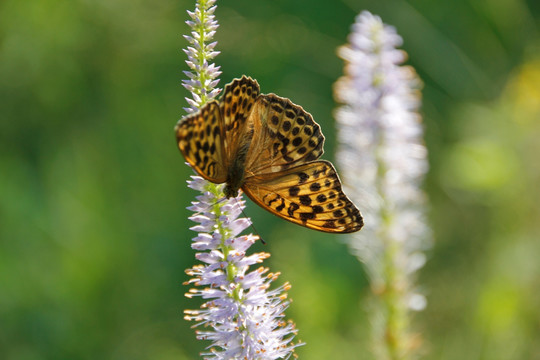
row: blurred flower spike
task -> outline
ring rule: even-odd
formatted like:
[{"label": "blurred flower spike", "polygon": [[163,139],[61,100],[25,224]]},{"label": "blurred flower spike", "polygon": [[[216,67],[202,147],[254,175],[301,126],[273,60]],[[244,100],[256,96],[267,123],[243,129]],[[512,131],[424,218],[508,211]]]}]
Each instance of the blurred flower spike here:
[{"label": "blurred flower spike", "polygon": [[425,219],[425,196],[420,187],[428,168],[427,151],[422,141],[423,131],[420,117],[417,112],[421,102],[420,93],[421,82],[411,66],[401,66],[407,57],[405,52],[396,48],[402,44],[402,39],[393,27],[383,24],[380,18],[364,10],[356,19],[349,38],[349,44],[340,48],[338,54],[345,62],[345,74],[335,85],[335,99],[342,104],[335,113],[338,125],[339,147],[337,156],[347,193],[362,209],[366,225],[362,231],[354,235],[350,243],[351,249],[365,265],[371,280],[373,292],[378,296],[375,302],[376,310],[373,321],[378,359],[409,359],[418,345],[417,337],[411,335],[409,327],[409,310],[421,310],[426,306],[426,300],[416,289],[414,274],[425,262],[424,250],[428,247],[430,235]]},{"label": "blurred flower spike", "polygon": [[[257,236],[249,235],[237,236],[252,223],[246,218],[238,218],[244,207],[242,196],[226,199],[222,185],[213,184],[198,176],[193,176],[188,186],[201,193],[188,209],[195,211],[190,219],[198,224],[190,229],[199,233],[193,240],[192,248],[198,251],[195,258],[203,263],[185,271],[192,278],[184,284],[202,287],[190,289],[186,296],[190,297],[199,296],[206,301],[199,310],[185,310],[185,319],[198,322],[193,327],[204,326],[205,331],[197,330],[197,339],[213,342],[202,355],[206,359],[286,359],[293,355],[295,348],[301,344],[292,342],[297,332],[293,323],[284,319],[284,312],[290,303],[287,299],[288,283],[269,291],[270,284],[278,278],[279,273],[270,273],[268,268],[261,267],[250,271],[250,266],[261,263],[271,255],[263,252],[246,256],[246,251],[258,240]],[[191,18],[187,23],[192,29],[191,36],[185,36],[191,45],[185,50],[188,57],[187,63],[191,70],[185,72],[188,78],[182,83],[192,94],[193,99],[185,98],[191,107],[184,109],[189,113],[195,112],[218,94],[220,90],[216,88],[220,71],[211,61],[218,53],[215,49],[217,42],[210,43],[218,26],[214,16],[215,0],[198,0],[194,12],[188,12]]]}]

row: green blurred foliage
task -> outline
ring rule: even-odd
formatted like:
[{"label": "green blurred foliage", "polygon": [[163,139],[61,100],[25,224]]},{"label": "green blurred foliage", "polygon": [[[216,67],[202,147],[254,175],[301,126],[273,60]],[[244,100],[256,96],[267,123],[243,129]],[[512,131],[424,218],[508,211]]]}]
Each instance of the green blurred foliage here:
[{"label": "green blurred foliage", "polygon": [[[194,9],[193,1],[149,0],[3,0],[0,7],[0,359],[195,359],[206,344],[195,340],[194,331],[181,315],[184,308],[197,308],[200,301],[185,299],[184,270],[194,264],[187,207],[195,194],[184,186],[190,172],[176,148],[172,127],[184,113],[186,91],[180,86],[185,57],[186,9]],[[537,0],[375,1],[247,1],[218,1],[218,64],[222,66],[221,86],[243,73],[258,79],[264,92],[274,92],[304,106],[321,125],[327,138],[325,158],[332,159],[335,148],[332,85],[342,73],[342,62],[334,53],[344,42],[357,12],[366,8],[397,27],[413,65],[425,83],[423,113],[431,168],[425,187],[431,201],[430,218],[435,240],[419,282],[428,296],[428,308],[415,317],[415,328],[421,333],[426,359],[540,359],[540,141],[540,6]],[[371,358],[367,309],[368,282],[360,264],[348,252],[341,237],[317,233],[282,221],[251,204],[246,211],[268,244],[254,249],[273,253],[266,265],[292,283],[292,304],[287,315],[294,320],[306,345],[297,351],[303,359]]]}]

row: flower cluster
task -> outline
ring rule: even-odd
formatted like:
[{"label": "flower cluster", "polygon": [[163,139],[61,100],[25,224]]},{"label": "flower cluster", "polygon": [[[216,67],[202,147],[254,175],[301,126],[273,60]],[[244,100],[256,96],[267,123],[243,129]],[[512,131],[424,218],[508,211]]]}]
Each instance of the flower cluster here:
[{"label": "flower cluster", "polygon": [[421,310],[425,305],[425,298],[416,291],[414,283],[414,274],[425,262],[424,251],[429,243],[429,232],[425,220],[425,198],[420,186],[427,169],[427,151],[422,142],[423,128],[417,110],[420,104],[419,90],[421,83],[412,67],[400,66],[406,59],[406,53],[395,48],[402,44],[402,40],[393,27],[383,24],[380,18],[364,11],[357,18],[349,38],[349,44],[339,49],[339,56],[345,60],[345,75],[335,84],[335,99],[342,104],[335,113],[338,124],[339,148],[337,155],[347,193],[357,204],[361,205],[366,225],[362,231],[356,234],[350,244],[353,251],[365,265],[371,279],[374,292],[379,295],[382,310],[380,335],[395,342],[387,345],[387,353],[402,354],[410,350],[411,343],[407,340],[408,309]]},{"label": "flower cluster", "polygon": [[184,51],[188,57],[187,64],[192,71],[184,71],[184,73],[189,79],[183,80],[183,85],[192,95],[193,99],[185,98],[190,107],[184,109],[189,113],[196,112],[202,105],[216,97],[219,93],[220,89],[216,87],[219,82],[218,76],[221,74],[220,67],[211,62],[213,58],[219,54],[215,49],[217,41],[211,42],[215,34],[218,27],[217,19],[215,20],[214,12],[217,7],[214,0],[201,0],[196,2],[196,8],[194,12],[188,11],[191,20],[185,21],[192,28],[191,35],[184,35],[185,39],[191,44]]},{"label": "flower cluster", "polygon": [[252,235],[237,236],[251,224],[247,218],[238,218],[244,206],[244,201],[240,197],[223,200],[222,186],[210,186],[208,182],[197,176],[193,176],[188,186],[202,193],[189,209],[196,213],[189,218],[199,224],[190,229],[200,233],[193,239],[192,248],[198,251],[196,258],[205,264],[190,268],[185,272],[193,278],[185,283],[205,287],[190,289],[188,297],[199,296],[208,301],[198,310],[185,310],[185,319],[198,321],[195,326],[205,325],[209,330],[197,331],[197,339],[213,341],[209,352],[201,355],[217,359],[269,359],[288,358],[299,344],[292,344],[296,331],[293,323],[284,321],[284,312],[288,305],[286,291],[291,287],[288,283],[269,291],[271,283],[277,279],[279,273],[268,273],[268,268],[260,267],[256,270],[248,271],[250,266],[260,263],[270,255],[263,252],[246,256],[246,252],[259,238]]},{"label": "flower cluster", "polygon": [[[185,283],[198,286],[188,291],[187,297],[199,296],[206,301],[199,310],[185,310],[185,319],[198,322],[193,327],[204,326],[205,331],[197,330],[197,339],[211,341],[208,351],[202,354],[206,359],[288,359],[299,344],[291,343],[297,332],[293,323],[284,320],[284,312],[289,304],[286,292],[291,286],[287,283],[270,291],[270,286],[278,277],[280,273],[269,273],[268,268],[261,267],[250,271],[248,267],[260,263],[270,255],[264,252],[246,255],[247,250],[259,239],[255,235],[238,235],[250,225],[250,219],[238,218],[245,205],[241,196],[227,199],[223,191],[223,186],[211,183],[198,176],[194,176],[188,183],[191,188],[202,192],[190,208],[196,213],[189,218],[199,224],[190,229],[199,233],[193,240],[192,247],[197,251],[196,258],[202,263],[185,271],[192,278]],[[197,0],[195,12],[188,12],[191,18],[187,23],[192,29],[191,36],[185,36],[191,45],[185,51],[188,56],[187,64],[193,70],[185,72],[189,79],[184,81],[184,85],[191,93],[194,99],[186,99],[191,107],[185,110],[190,113],[196,111],[221,92],[217,87],[220,70],[210,61],[219,53],[215,51],[216,41],[209,44],[218,26],[213,14],[216,8],[215,0]]]}]

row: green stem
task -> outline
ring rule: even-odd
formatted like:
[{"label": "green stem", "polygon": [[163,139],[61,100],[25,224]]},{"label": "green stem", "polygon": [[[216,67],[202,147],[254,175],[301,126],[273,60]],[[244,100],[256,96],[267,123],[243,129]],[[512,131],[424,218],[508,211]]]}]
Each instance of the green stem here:
[{"label": "green stem", "polygon": [[[389,207],[385,194],[384,185],[384,181],[387,171],[384,160],[379,152],[376,156],[378,167],[378,171],[376,187],[377,191],[381,198],[382,204],[379,216],[382,220],[378,238],[382,241],[383,245],[382,274],[384,286],[383,290],[378,293],[382,312],[384,317],[384,326],[381,339],[382,347],[383,359],[398,360],[406,360],[410,358],[408,350],[408,341],[407,337],[409,323],[407,310],[404,297],[406,294],[407,279],[400,272],[397,262],[402,250],[402,244],[395,241],[387,231],[391,227],[393,220],[392,213]],[[378,144],[377,148],[384,148],[382,132],[379,132]]]},{"label": "green stem", "polygon": [[[225,260],[226,260],[232,248],[225,244],[226,239],[230,237],[230,234],[228,230],[219,219],[223,215],[229,215],[222,210],[222,202],[216,202],[213,207],[213,212],[216,217],[216,221],[217,229],[221,236],[221,242],[219,249],[223,254]],[[222,186],[214,183],[208,182],[207,186],[207,190],[211,192],[215,197],[221,199],[225,197]],[[238,274],[238,270],[235,265],[231,263],[228,263],[225,269],[226,277],[229,282],[233,282]],[[238,287],[232,291],[231,297],[240,302],[243,301]]]}]

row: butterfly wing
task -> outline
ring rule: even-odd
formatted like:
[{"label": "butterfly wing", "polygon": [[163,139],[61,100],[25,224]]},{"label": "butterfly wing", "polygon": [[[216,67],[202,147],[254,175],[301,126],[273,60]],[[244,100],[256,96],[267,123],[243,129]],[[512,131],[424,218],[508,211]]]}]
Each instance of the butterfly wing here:
[{"label": "butterfly wing", "polygon": [[219,104],[215,101],[211,101],[204,106],[197,112],[187,116],[180,120],[175,127],[175,130],[178,146],[187,162],[192,166],[199,175],[208,180],[215,183],[222,183],[226,181],[227,177],[227,170],[226,166],[227,162],[225,156],[223,122],[220,111]]},{"label": "butterfly wing", "polygon": [[224,145],[226,153],[226,158],[232,161],[235,157],[245,155],[253,137],[253,122],[250,116],[260,92],[258,82],[249,77],[242,76],[242,78],[233,80],[232,82],[225,86],[224,91],[219,104],[221,113],[223,117],[223,123],[225,135],[225,141]]},{"label": "butterfly wing", "polygon": [[246,160],[246,176],[278,172],[318,159],[323,153],[324,137],[321,132],[320,127],[313,119],[311,115],[300,106],[294,104],[289,100],[272,94],[258,96],[254,109],[250,116],[253,118],[254,136],[251,147]]},{"label": "butterfly wing", "polygon": [[238,149],[244,147],[243,154],[247,152],[253,133],[253,124],[248,120],[256,99],[260,92],[258,83],[249,77],[243,76],[242,78],[233,80],[230,84],[226,85],[222,96],[219,102],[211,101],[201,108],[197,113],[190,115],[179,121],[175,128],[176,135],[179,148],[185,158],[202,177],[214,183],[222,183],[227,180],[228,170],[235,157],[238,156]]},{"label": "butterfly wing", "polygon": [[246,180],[242,189],[252,200],[265,209],[282,218],[297,224],[320,231],[334,233],[348,233],[360,230],[363,225],[363,220],[359,211],[343,192],[340,181],[334,167],[330,162],[322,160],[301,165],[278,172],[251,177]]}]

